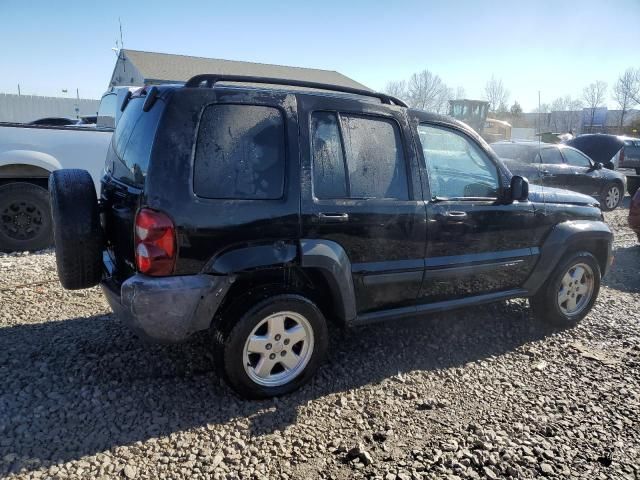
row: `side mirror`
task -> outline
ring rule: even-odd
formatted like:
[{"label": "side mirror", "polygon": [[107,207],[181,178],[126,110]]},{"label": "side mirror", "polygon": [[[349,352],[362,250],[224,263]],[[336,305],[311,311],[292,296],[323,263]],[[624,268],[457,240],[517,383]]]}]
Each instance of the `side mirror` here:
[{"label": "side mirror", "polygon": [[512,177],[510,187],[510,201],[527,201],[529,192],[529,183],[527,179],[520,176],[516,175]]},{"label": "side mirror", "polygon": [[596,162],[594,166],[595,170],[601,170],[603,168],[603,164],[599,162]]}]

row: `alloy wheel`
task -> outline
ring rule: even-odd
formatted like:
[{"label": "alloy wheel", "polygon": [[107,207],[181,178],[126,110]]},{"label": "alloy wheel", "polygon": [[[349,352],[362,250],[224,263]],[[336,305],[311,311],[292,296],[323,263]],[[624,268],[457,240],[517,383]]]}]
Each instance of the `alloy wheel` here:
[{"label": "alloy wheel", "polygon": [[557,296],[558,305],[562,313],[568,316],[576,315],[586,308],[590,301],[593,295],[595,282],[592,268],[585,263],[578,263],[571,266],[562,278],[561,284]]},{"label": "alloy wheel", "polygon": [[620,188],[614,185],[607,192],[605,199],[606,206],[610,209],[614,209],[618,204],[620,200]]},{"label": "alloy wheel", "polygon": [[251,380],[257,384],[269,387],[275,387],[287,384],[300,375],[308,363],[313,353],[314,345],[314,335],[310,322],[303,315],[289,311],[273,313],[261,320],[248,337],[245,343],[243,355],[243,362],[245,371]]}]

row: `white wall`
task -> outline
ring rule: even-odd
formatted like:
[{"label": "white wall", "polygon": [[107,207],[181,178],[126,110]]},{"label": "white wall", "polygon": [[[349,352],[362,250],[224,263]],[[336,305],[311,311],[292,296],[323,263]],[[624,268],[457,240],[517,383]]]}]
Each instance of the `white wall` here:
[{"label": "white wall", "polygon": [[[0,122],[28,122],[45,117],[59,117],[78,118],[78,116],[91,115],[96,115],[99,107],[99,100],[69,98],[8,94],[0,94]],[[77,107],[79,111],[75,111]]]}]

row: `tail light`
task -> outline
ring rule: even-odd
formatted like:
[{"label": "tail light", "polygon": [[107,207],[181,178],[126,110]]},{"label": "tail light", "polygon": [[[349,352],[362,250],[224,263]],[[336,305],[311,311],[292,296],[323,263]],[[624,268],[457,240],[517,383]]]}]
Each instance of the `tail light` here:
[{"label": "tail light", "polygon": [[169,275],[174,271],[176,256],[176,241],[175,228],[171,219],[164,213],[144,208],[137,213],[135,221],[135,257],[137,269],[142,273],[153,276],[164,276]]},{"label": "tail light", "polygon": [[623,165],[625,153],[625,149],[623,147],[620,151],[618,162],[618,165],[619,167]]}]

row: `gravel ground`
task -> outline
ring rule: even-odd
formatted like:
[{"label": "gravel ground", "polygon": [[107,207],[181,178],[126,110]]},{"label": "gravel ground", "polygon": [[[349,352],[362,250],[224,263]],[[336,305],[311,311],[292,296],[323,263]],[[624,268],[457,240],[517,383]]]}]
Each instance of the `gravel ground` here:
[{"label": "gravel ground", "polygon": [[578,328],[564,331],[545,329],[531,319],[526,300],[512,301],[419,320],[349,331],[332,328],[330,356],[312,384],[285,398],[257,402],[239,400],[215,375],[206,333],[186,345],[163,347],[142,344],[113,318],[98,289],[67,293],[57,284],[53,252],[0,256],[0,474],[4,478],[375,478],[389,480],[432,478],[640,478],[640,275],[640,248],[626,224],[627,207],[606,215],[616,234],[614,269],[605,280],[597,306]]}]

